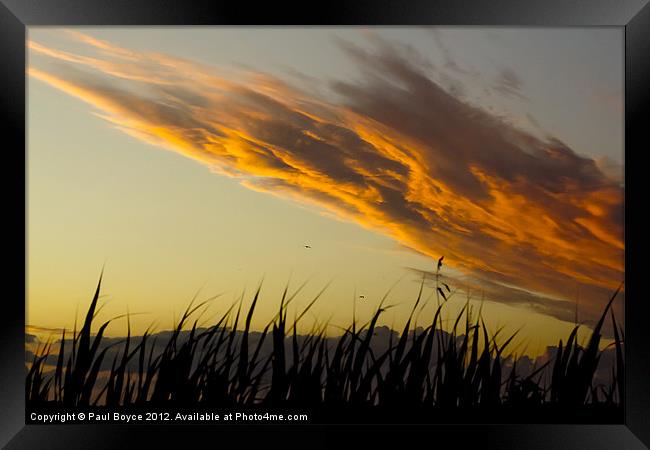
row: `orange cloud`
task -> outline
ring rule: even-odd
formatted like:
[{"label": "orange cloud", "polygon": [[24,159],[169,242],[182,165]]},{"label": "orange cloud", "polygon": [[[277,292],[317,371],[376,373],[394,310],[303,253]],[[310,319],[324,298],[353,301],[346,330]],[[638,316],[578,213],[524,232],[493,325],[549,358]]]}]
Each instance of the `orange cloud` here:
[{"label": "orange cloud", "polygon": [[[388,44],[381,45],[376,52],[367,52],[348,44],[342,46],[365,73],[364,81],[332,83],[331,88],[342,101],[327,101],[267,74],[248,71],[236,81],[221,75],[212,67],[165,55],[136,53],[76,32],[75,37],[99,53],[95,57],[83,57],[30,42],[30,50],[65,63],[49,70],[30,67],[28,74],[93,105],[106,120],[136,138],[177,151],[210,167],[216,172],[237,178],[251,189],[313,203],[361,225],[385,233],[410,248],[435,258],[445,254],[445,260],[475,280],[484,280],[486,286],[509,286],[561,300],[571,299],[579,287],[588,314],[595,315],[624,276],[623,206],[625,189],[602,171],[595,160],[578,155],[558,140],[542,140],[456,97],[429,78],[421,67],[400,57]],[[549,301],[544,312],[567,319],[567,303]]]}]

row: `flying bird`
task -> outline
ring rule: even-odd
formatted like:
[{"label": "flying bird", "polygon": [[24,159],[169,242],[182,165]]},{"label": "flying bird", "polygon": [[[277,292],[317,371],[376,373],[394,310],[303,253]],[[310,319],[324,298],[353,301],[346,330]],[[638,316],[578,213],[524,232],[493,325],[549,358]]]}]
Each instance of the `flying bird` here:
[{"label": "flying bird", "polygon": [[360,295],[359,298],[361,299],[365,299],[365,295]]},{"label": "flying bird", "polygon": [[438,259],[437,266],[437,270],[441,270],[440,269],[442,266],[442,262],[444,258],[444,255],[442,256]]},{"label": "flying bird", "polygon": [[311,246],[309,245],[304,245],[305,248],[311,249]]}]

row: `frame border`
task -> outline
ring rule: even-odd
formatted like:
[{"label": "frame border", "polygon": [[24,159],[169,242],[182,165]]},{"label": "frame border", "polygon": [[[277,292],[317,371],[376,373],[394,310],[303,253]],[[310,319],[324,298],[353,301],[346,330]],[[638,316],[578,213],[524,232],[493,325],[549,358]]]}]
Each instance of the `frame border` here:
[{"label": "frame border", "polygon": [[310,448],[330,448],[341,445],[343,439],[338,431],[352,431],[352,426],[334,425],[302,425],[295,429],[280,425],[248,425],[224,426],[212,427],[204,425],[163,427],[154,425],[24,425],[24,361],[25,285],[15,281],[26,275],[26,183],[26,127],[25,37],[27,26],[122,25],[418,25],[581,26],[617,26],[625,29],[625,170],[626,198],[625,223],[626,242],[635,242],[626,246],[626,340],[626,385],[624,425],[408,425],[392,426],[354,425],[354,438],[345,438],[348,442],[383,446],[417,436],[431,442],[455,441],[462,446],[544,449],[555,448],[642,449],[650,446],[650,330],[643,322],[650,314],[650,305],[642,296],[643,248],[647,248],[647,220],[639,210],[645,173],[641,158],[647,146],[643,118],[650,115],[650,0],[591,0],[588,4],[580,0],[476,0],[462,5],[452,0],[412,0],[407,3],[393,0],[328,1],[301,10],[287,4],[197,0],[185,3],[171,0],[0,0],[0,110],[4,134],[15,146],[5,147],[12,164],[2,180],[4,192],[15,193],[17,185],[23,185],[23,196],[11,195],[12,220],[7,220],[11,241],[22,242],[7,268],[12,290],[5,298],[3,323],[0,334],[0,443],[8,448],[42,448],[45,441],[50,448],[111,448],[140,445],[153,446],[153,440],[176,447],[188,445],[188,431],[193,439],[204,439],[207,443],[237,436],[239,445],[267,445],[275,441],[286,443],[310,442]]}]

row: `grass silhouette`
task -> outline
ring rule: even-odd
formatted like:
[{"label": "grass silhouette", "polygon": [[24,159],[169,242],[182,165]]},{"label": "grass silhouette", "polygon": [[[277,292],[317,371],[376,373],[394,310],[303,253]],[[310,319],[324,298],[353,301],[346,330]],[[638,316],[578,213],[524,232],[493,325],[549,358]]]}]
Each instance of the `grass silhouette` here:
[{"label": "grass silhouette", "polygon": [[[287,320],[287,307],[301,289],[290,295],[285,287],[277,314],[252,341],[250,326],[260,293],[259,287],[247,312],[232,305],[213,326],[197,329],[198,317],[207,302],[190,303],[158,352],[153,351],[158,343],[148,329],[137,341],[129,334],[118,343],[101,346],[103,335],[111,320],[102,323],[95,334],[90,333],[96,316],[101,283],[101,276],[80,331],[74,330],[70,339],[62,331],[54,369],[46,370],[47,359],[55,356],[50,342],[35,353],[26,377],[26,401],[28,407],[141,407],[300,408],[311,411],[322,421],[368,421],[372,422],[435,421],[553,421],[558,422],[615,421],[621,418],[624,393],[623,331],[616,322],[611,306],[621,287],[611,296],[584,349],[577,342],[577,325],[564,343],[561,339],[555,357],[526,375],[519,374],[516,359],[508,373],[504,373],[504,352],[517,333],[498,340],[500,329],[491,335],[480,314],[473,320],[468,301],[458,315],[450,332],[443,332],[441,313],[447,299],[443,289],[436,288],[443,298],[426,328],[411,329],[414,314],[421,301],[423,284],[402,332],[395,338],[391,332],[386,348],[378,353],[374,344],[378,319],[386,309],[384,296],[368,324],[358,327],[355,320],[334,342],[325,338],[324,329],[315,329],[306,337],[297,335],[297,323],[316,302],[322,290],[290,324]],[[609,386],[595,385],[593,380],[600,360],[601,330],[609,313],[614,331],[616,357]],[[264,355],[263,344],[269,340],[272,349]],[[106,361],[109,350],[115,347],[111,361]]]}]

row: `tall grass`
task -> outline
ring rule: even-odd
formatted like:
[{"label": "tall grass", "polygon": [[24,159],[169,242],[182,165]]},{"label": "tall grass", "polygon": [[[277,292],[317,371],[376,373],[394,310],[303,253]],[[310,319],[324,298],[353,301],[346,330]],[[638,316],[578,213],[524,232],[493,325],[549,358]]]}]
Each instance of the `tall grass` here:
[{"label": "tall grass", "polygon": [[[191,301],[158,352],[156,338],[148,329],[138,340],[131,336],[130,326],[126,337],[120,343],[102,346],[103,333],[112,321],[103,322],[94,334],[90,331],[96,318],[101,281],[101,276],[81,328],[68,339],[64,330],[55,353],[51,342],[36,350],[26,377],[26,398],[29,406],[50,405],[73,406],[153,406],[280,407],[328,408],[381,407],[401,412],[411,407],[444,411],[455,410],[512,408],[526,410],[548,406],[579,408],[594,405],[617,407],[624,396],[623,332],[616,322],[611,306],[620,289],[611,296],[584,349],[577,342],[577,325],[565,341],[560,340],[555,358],[530,373],[520,375],[516,359],[505,374],[505,353],[517,333],[499,339],[501,329],[491,334],[479,313],[474,319],[468,302],[457,316],[451,331],[442,331],[442,311],[446,303],[445,291],[437,289],[443,298],[425,328],[412,326],[416,310],[422,299],[422,287],[403,329],[395,338],[390,334],[386,349],[376,354],[377,323],[387,308],[382,300],[368,323],[357,327],[356,320],[335,340],[325,338],[324,327],[316,328],[307,336],[298,336],[297,324],[321,295],[322,290],[292,322],[287,322],[287,308],[300,290],[289,296],[285,288],[276,315],[252,341],[251,323],[260,295],[259,287],[247,311],[242,311],[242,301],[232,306],[209,328],[198,328],[198,320],[207,303]],[[603,324],[609,313],[614,331],[616,357],[610,385],[597,387],[593,382],[601,354],[599,348]],[[47,370],[46,361],[56,359],[54,370]],[[269,339],[271,351],[264,354],[264,345]],[[104,361],[114,345],[112,361]]]}]

